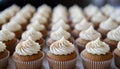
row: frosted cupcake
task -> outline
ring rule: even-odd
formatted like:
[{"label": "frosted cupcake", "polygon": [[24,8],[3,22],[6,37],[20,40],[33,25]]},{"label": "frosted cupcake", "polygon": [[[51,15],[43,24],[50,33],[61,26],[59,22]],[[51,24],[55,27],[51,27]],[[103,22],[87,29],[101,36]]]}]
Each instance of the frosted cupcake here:
[{"label": "frosted cupcake", "polygon": [[87,44],[85,49],[81,52],[81,56],[84,68],[85,69],[110,69],[111,64],[112,60],[112,56],[113,57],[111,52],[110,51],[109,45],[108,45],[105,43],[101,41],[100,40],[99,38],[95,40],[88,43]]},{"label": "frosted cupcake", "polygon": [[120,67],[120,40],[118,44],[117,43],[117,48],[113,51],[115,64],[119,69]]},{"label": "frosted cupcake", "polygon": [[59,29],[51,33],[49,38],[47,40],[47,44],[48,46],[52,44],[54,42],[61,39],[63,37],[69,41],[73,43],[73,39],[70,34],[70,33],[66,31],[61,27]]},{"label": "frosted cupcake", "polygon": [[9,31],[10,30],[5,29],[7,30],[0,30],[0,41],[1,41],[6,44],[7,47],[6,48],[8,51],[9,49],[11,56],[15,50],[15,47],[18,41],[16,38],[14,33]]},{"label": "frosted cupcake", "polygon": [[99,31],[102,35],[104,39],[109,31],[114,29],[118,27],[118,24],[114,22],[113,21],[110,17],[109,19],[108,19],[100,24],[98,29],[98,33]]},{"label": "frosted cupcake", "polygon": [[6,69],[8,64],[8,60],[10,53],[7,49],[6,51],[6,45],[0,41],[0,69]]},{"label": "frosted cupcake", "polygon": [[72,36],[73,34],[74,38],[78,38],[79,37],[79,33],[82,31],[87,29],[91,26],[93,26],[93,24],[89,22],[85,19],[83,19],[80,23],[76,24],[72,33]]},{"label": "frosted cupcake", "polygon": [[101,12],[99,12],[97,13],[93,16],[92,15],[91,21],[94,25],[96,30],[99,26],[99,24],[107,19]]},{"label": "frosted cupcake", "polygon": [[77,54],[75,51],[75,46],[63,37],[64,38],[62,38],[59,40],[55,42],[51,45],[50,46],[50,50],[47,54],[48,64],[49,62],[50,69],[74,69],[76,64]]},{"label": "frosted cupcake", "polygon": [[23,41],[19,43],[16,47],[15,51],[12,58],[13,58],[13,60],[15,63],[17,69],[41,69],[42,65],[42,61],[44,57],[44,53],[41,51],[40,50],[40,45],[32,40],[33,39],[28,39],[25,41]]},{"label": "frosted cupcake", "polygon": [[117,28],[112,30],[109,32],[108,32],[107,36],[104,41],[108,44],[109,44],[111,51],[112,51],[116,48],[117,48],[118,41],[120,41],[120,36],[119,38],[120,32],[120,26],[118,27]]},{"label": "frosted cupcake", "polygon": [[42,38],[43,35],[39,32],[35,30],[32,28],[26,31],[22,34],[22,39],[20,40],[28,40],[26,39],[30,38],[41,45],[41,47],[42,49],[45,43],[45,41],[43,37]]},{"label": "frosted cupcake", "polygon": [[18,24],[14,22],[10,21],[9,23],[3,25],[2,28],[3,29],[8,29],[10,31],[15,33],[16,37],[16,38],[20,39],[21,37],[22,31],[23,33],[22,27]]},{"label": "frosted cupcake", "polygon": [[43,24],[41,24],[37,21],[36,21],[32,23],[31,23],[27,26],[27,30],[31,28],[33,28],[33,29],[42,33],[44,38],[46,38],[47,34],[47,30]]},{"label": "frosted cupcake", "polygon": [[99,37],[101,37],[101,34],[94,29],[93,26],[90,26],[89,28],[85,30],[80,33],[78,38],[75,40],[75,43],[78,47],[80,53],[83,49],[85,49],[86,44],[91,41],[97,39]]}]

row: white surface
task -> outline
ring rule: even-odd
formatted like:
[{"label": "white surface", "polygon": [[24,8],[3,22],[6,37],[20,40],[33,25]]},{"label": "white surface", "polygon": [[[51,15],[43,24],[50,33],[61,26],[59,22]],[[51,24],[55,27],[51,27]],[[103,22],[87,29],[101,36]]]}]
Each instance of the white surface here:
[{"label": "white surface", "polygon": [[[78,60],[77,61],[76,68],[74,69],[84,69],[79,55],[78,56]],[[16,69],[14,63],[11,58],[10,56],[9,60],[9,64],[7,69]],[[49,69],[49,66],[47,61],[45,57],[43,61],[43,65],[42,69]],[[117,69],[119,68],[115,67],[114,62],[112,62],[111,69]],[[46,52],[49,50],[46,48],[43,50]]]}]

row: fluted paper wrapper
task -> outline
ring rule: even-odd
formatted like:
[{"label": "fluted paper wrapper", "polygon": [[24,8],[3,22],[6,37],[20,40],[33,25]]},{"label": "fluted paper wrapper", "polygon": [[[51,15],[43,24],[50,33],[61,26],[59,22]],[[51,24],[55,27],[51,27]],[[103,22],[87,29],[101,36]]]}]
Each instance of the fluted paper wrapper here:
[{"label": "fluted paper wrapper", "polygon": [[113,55],[114,53],[114,58],[115,64],[119,69],[120,67],[120,57],[116,56],[114,52]]},{"label": "fluted paper wrapper", "polygon": [[47,58],[48,60],[48,64],[49,62],[50,69],[74,69],[75,67],[77,58],[73,59],[74,60],[64,61],[59,61],[53,60],[49,58]]},{"label": "fluted paper wrapper", "polygon": [[42,67],[42,61],[44,57],[44,53],[43,52],[43,56],[39,59],[32,61],[30,61],[26,62],[17,60],[13,58],[14,63],[15,61],[16,69],[41,69]]},{"label": "fluted paper wrapper", "polygon": [[104,61],[98,61],[98,62],[87,59],[81,55],[82,60],[84,68],[85,69],[110,69],[111,64],[112,60],[112,59]]},{"label": "fluted paper wrapper", "polygon": [[6,69],[6,68],[8,64],[8,59],[10,55],[10,52],[8,50],[8,55],[4,58],[0,59],[0,69]]}]

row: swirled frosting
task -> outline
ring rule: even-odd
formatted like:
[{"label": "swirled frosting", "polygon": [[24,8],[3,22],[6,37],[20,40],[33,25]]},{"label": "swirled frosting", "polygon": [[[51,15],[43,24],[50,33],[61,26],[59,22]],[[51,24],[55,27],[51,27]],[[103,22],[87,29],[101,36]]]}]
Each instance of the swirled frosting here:
[{"label": "swirled frosting", "polygon": [[63,36],[66,40],[67,39],[71,37],[70,33],[66,31],[61,27],[59,29],[51,33],[50,38],[53,40],[58,40],[62,38]]},{"label": "swirled frosting", "polygon": [[20,8],[18,5],[14,4],[9,8],[11,8],[13,12],[17,12],[21,9]]},{"label": "swirled frosting", "polygon": [[59,21],[55,24],[52,26],[52,29],[53,31],[56,30],[62,26],[62,28],[66,30],[70,29],[70,26],[67,24],[62,20]]},{"label": "swirled frosting", "polygon": [[85,30],[89,28],[91,26],[93,26],[93,24],[88,22],[86,19],[83,19],[81,22],[75,25],[75,29],[79,31]]},{"label": "swirled frosting", "polygon": [[28,29],[30,30],[25,31],[22,35],[22,40],[28,40],[26,39],[30,38],[35,41],[40,39],[40,37],[41,39],[43,35],[39,32],[34,30],[33,28]]},{"label": "swirled frosting", "polygon": [[0,16],[0,24],[2,24],[6,23],[6,19],[1,15]]},{"label": "swirled frosting", "polygon": [[25,13],[34,13],[36,11],[35,7],[31,6],[33,5],[28,4],[26,5],[21,9],[24,10],[27,12]]},{"label": "swirled frosting", "polygon": [[17,53],[19,55],[26,56],[30,55],[29,56],[36,54],[40,51],[40,45],[31,39],[30,38],[25,41],[21,42],[17,45],[15,49],[15,53]]},{"label": "swirled frosting", "polygon": [[101,23],[101,22],[106,20],[107,18],[100,12],[96,13],[93,17],[92,15],[91,21],[95,22],[96,23]]},{"label": "swirled frosting", "polygon": [[25,10],[21,10],[23,11],[18,12],[16,16],[18,16],[18,15],[23,17],[27,19],[30,19],[32,16],[32,14],[25,11]]},{"label": "swirled frosting", "polygon": [[99,55],[103,55],[102,54],[104,55],[110,51],[110,49],[109,45],[104,42],[100,41],[100,38],[97,39],[88,43],[87,44],[85,49],[86,49],[88,53]]},{"label": "swirled frosting", "polygon": [[21,30],[21,26],[18,24],[14,22],[10,21],[9,23],[3,25],[2,28],[3,29],[7,29],[13,32],[20,30]]},{"label": "swirled frosting", "polygon": [[120,50],[120,40],[117,45],[117,49]]},{"label": "swirled frosting", "polygon": [[84,39],[85,40],[94,40],[98,38],[99,37],[101,37],[101,34],[95,30],[94,30],[93,26],[90,26],[88,29],[83,31],[79,34],[80,38]]},{"label": "swirled frosting", "polygon": [[36,21],[32,23],[27,26],[27,29],[33,28],[37,31],[41,31],[45,29],[45,27],[42,23],[41,25],[38,21]]},{"label": "swirled frosting", "polygon": [[108,38],[112,40],[119,41],[120,41],[120,26],[118,27],[115,29],[114,29],[109,32],[108,31],[107,38]]},{"label": "swirled frosting", "polygon": [[5,29],[3,30],[1,30],[0,33],[0,41],[6,41],[11,40],[15,38],[15,34],[14,33],[9,31],[10,30]]},{"label": "swirled frosting", "polygon": [[114,29],[118,27],[118,24],[114,22],[113,21],[110,17],[109,19],[108,19],[100,24],[100,28],[106,30],[110,30]]},{"label": "swirled frosting", "polygon": [[50,49],[50,53],[57,55],[66,55],[71,54],[74,50],[75,52],[75,48],[74,45],[67,40],[63,37],[62,39],[61,37],[61,39],[57,41],[52,44],[51,43]]},{"label": "swirled frosting", "polygon": [[2,52],[6,49],[6,45],[2,42],[0,40],[0,52]]}]

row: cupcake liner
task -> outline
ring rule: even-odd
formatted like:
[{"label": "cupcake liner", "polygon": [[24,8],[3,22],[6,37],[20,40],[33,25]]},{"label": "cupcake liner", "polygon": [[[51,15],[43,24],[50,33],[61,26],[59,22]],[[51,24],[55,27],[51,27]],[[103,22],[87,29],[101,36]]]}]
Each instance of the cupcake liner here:
[{"label": "cupcake liner", "polygon": [[112,59],[104,61],[93,61],[86,58],[81,55],[84,68],[85,69],[110,69],[111,64],[112,60]]},{"label": "cupcake liner", "polygon": [[74,69],[75,67],[77,58],[71,59],[73,60],[63,61],[59,61],[53,60],[49,58],[47,58],[48,60],[48,64],[49,62],[50,69]]},{"label": "cupcake liner", "polygon": [[15,63],[17,69],[41,69],[42,67],[42,61],[45,55],[43,52],[43,56],[39,59],[32,61],[27,61],[29,62],[25,61],[26,62],[18,60],[13,58],[13,60]]},{"label": "cupcake liner", "polygon": [[120,67],[120,56],[119,58],[116,54],[115,56],[115,53],[113,53],[115,64],[119,69]]},{"label": "cupcake liner", "polygon": [[6,69],[6,68],[8,64],[8,59],[10,55],[10,52],[8,50],[8,55],[5,57],[1,59],[0,60],[0,69]]}]

